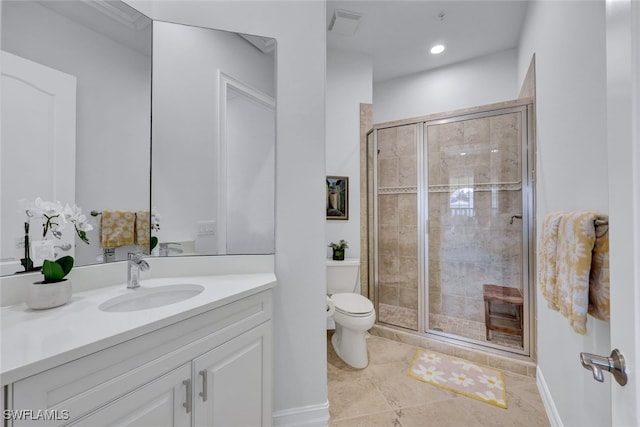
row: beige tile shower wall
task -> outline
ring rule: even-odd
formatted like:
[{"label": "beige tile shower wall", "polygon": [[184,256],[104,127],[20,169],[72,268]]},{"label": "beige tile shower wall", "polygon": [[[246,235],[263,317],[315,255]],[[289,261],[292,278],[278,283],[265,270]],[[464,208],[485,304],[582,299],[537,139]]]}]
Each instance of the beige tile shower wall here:
[{"label": "beige tile shower wall", "polygon": [[417,161],[416,124],[378,130],[378,301],[381,306],[379,313],[379,321],[417,330],[418,320],[418,289],[417,190]]},{"label": "beige tile shower wall", "polygon": [[[510,225],[511,215],[522,214],[522,192],[518,184],[521,180],[521,165],[520,114],[512,113],[503,115],[431,126],[427,128],[429,177],[429,241],[428,245],[429,269],[429,309],[431,314],[484,323],[484,304],[482,294],[482,284],[489,283],[521,288],[522,234],[521,222],[517,219]],[[454,192],[461,188],[473,189],[471,199],[456,199]],[[508,183],[508,189],[504,189],[503,183]]]}]

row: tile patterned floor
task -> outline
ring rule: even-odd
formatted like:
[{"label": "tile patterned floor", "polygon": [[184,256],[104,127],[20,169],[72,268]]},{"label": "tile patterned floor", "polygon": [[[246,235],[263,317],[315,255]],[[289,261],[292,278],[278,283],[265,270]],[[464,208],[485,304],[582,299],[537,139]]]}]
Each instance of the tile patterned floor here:
[{"label": "tile patterned floor", "polygon": [[465,427],[469,426],[486,427],[549,427],[549,423],[534,380],[524,376],[503,372],[506,384],[508,409],[503,409],[456,394],[410,378],[406,374],[415,353],[416,347],[371,335],[367,340],[369,355],[369,366],[361,370],[353,369],[339,359],[328,340],[328,386],[331,418],[330,427]]}]

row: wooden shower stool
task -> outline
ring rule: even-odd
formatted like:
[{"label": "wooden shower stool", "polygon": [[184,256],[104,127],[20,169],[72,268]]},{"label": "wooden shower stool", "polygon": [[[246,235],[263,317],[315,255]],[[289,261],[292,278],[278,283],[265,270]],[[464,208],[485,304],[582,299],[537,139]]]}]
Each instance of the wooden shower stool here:
[{"label": "wooden shower stool", "polygon": [[[491,341],[490,332],[492,330],[519,336],[523,339],[523,296],[521,291],[516,288],[502,286],[498,285],[483,284],[483,294],[485,309],[485,315],[486,337],[487,341]],[[515,315],[491,311],[491,303],[510,305],[515,306]],[[500,319],[504,322],[495,322],[496,319]]]}]

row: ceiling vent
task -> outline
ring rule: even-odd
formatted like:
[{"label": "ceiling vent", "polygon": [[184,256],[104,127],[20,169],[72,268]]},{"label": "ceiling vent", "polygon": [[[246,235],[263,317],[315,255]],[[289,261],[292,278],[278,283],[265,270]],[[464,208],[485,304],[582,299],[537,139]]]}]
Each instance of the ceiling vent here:
[{"label": "ceiling vent", "polygon": [[355,34],[361,19],[362,15],[358,13],[339,9],[336,9],[329,25],[328,30],[333,33],[348,36],[352,36]]}]

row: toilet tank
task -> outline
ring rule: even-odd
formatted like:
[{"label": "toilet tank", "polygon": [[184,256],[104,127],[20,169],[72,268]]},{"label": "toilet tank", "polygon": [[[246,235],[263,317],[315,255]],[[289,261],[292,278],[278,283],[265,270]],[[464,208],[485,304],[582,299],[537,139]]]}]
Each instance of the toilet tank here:
[{"label": "toilet tank", "polygon": [[360,262],[358,258],[346,258],[343,261],[327,260],[326,274],[327,282],[327,293],[330,295],[337,293],[352,292],[360,293],[359,286],[359,272]]}]

